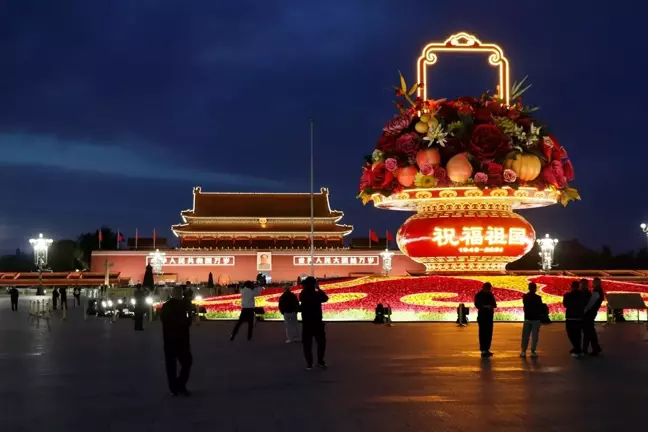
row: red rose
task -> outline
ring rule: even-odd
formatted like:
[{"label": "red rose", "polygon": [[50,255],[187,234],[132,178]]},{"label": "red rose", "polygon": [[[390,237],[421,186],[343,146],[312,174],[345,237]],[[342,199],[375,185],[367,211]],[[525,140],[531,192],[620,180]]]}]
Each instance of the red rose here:
[{"label": "red rose", "polygon": [[502,175],[503,171],[503,166],[499,164],[492,162],[491,163],[485,164],[486,171],[489,177],[497,177]]},{"label": "red rose", "polygon": [[506,107],[505,107],[501,104],[499,102],[493,101],[488,101],[485,105],[488,110],[495,116],[500,116],[504,115],[507,111]]},{"label": "red rose", "polygon": [[373,164],[371,171],[371,187],[376,190],[382,190],[394,180],[394,174],[387,170],[384,162],[383,162]]},{"label": "red rose", "polygon": [[379,139],[376,148],[384,153],[394,153],[397,149],[396,141],[396,137],[391,135],[387,133],[383,133]]},{"label": "red rose", "polygon": [[473,110],[472,106],[466,103],[459,103],[458,106],[458,111],[457,109],[458,114],[465,116],[470,116],[473,114]]},{"label": "red rose", "polygon": [[470,151],[474,156],[483,161],[495,158],[497,155],[505,153],[510,150],[510,140],[496,125],[488,124],[480,124],[475,127],[471,136]]},{"label": "red rose", "polygon": [[560,161],[554,160],[545,167],[542,172],[542,178],[546,183],[555,187],[559,189],[566,187],[567,179],[564,173],[563,168]]},{"label": "red rose", "polygon": [[489,123],[492,119],[492,115],[490,111],[488,109],[484,108],[477,108],[475,111],[475,117],[478,122],[485,123]]},{"label": "red rose", "polygon": [[518,125],[522,127],[525,131],[529,131],[533,122],[533,120],[529,117],[521,117],[516,120],[515,120]]},{"label": "red rose", "polygon": [[451,182],[447,175],[447,172],[445,168],[439,166],[434,168],[433,175],[437,181],[437,186],[440,187],[444,187],[449,186]]},{"label": "red rose", "polygon": [[393,135],[397,135],[409,126],[411,122],[412,118],[409,112],[396,115],[393,119],[386,123],[383,129],[386,133]]},{"label": "red rose", "polygon": [[438,117],[446,120],[447,123],[451,123],[459,120],[457,109],[453,102],[448,102],[446,101],[439,104],[439,109],[437,113]]},{"label": "red rose", "polygon": [[512,109],[510,109],[507,114],[507,117],[512,120],[515,120],[519,118],[521,114],[518,110]]},{"label": "red rose", "polygon": [[563,162],[562,167],[565,176],[568,181],[572,181],[574,178],[574,169],[572,164],[570,160],[568,159],[567,159]]},{"label": "red rose", "polygon": [[398,151],[405,154],[409,156],[415,156],[419,149],[418,137],[416,133],[407,133],[399,137],[396,141],[397,152]]}]

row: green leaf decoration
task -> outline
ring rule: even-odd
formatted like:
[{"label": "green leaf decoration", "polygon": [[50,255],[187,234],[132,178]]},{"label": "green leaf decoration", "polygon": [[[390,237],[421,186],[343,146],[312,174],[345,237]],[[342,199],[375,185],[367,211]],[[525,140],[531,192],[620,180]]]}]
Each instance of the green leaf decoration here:
[{"label": "green leaf decoration", "polygon": [[411,96],[417,91],[419,84],[417,83],[415,83],[410,89],[407,93],[410,97]]},{"label": "green leaf decoration", "polygon": [[532,85],[530,84],[522,89],[522,87],[529,76],[527,75],[518,83],[519,82],[514,82],[512,87],[510,91],[511,94],[510,99],[513,100],[519,99],[525,91],[526,92]]}]

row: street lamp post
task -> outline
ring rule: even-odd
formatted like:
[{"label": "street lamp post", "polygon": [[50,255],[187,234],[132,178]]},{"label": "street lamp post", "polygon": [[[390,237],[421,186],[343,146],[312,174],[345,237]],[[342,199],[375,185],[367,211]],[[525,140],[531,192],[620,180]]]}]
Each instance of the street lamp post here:
[{"label": "street lamp post", "polygon": [[648,240],[648,225],[646,223],[642,223],[640,226],[640,227],[646,236],[647,242]]},{"label": "street lamp post", "polygon": [[39,287],[37,291],[37,295],[43,295],[44,293],[43,289],[42,274],[43,268],[46,267],[48,260],[48,250],[49,246],[53,243],[53,240],[44,238],[41,232],[38,237],[39,238],[31,239],[29,241],[33,248],[34,252],[34,259],[38,269],[39,275]]},{"label": "street lamp post", "polygon": [[555,266],[554,261],[554,251],[557,244],[559,240],[550,238],[548,234],[544,238],[537,240],[541,250],[539,254],[541,257],[541,267],[542,271],[547,272],[551,270],[551,268]]},{"label": "street lamp post", "polygon": [[163,273],[163,266],[166,262],[165,253],[158,250],[160,249],[156,249],[155,252],[149,253],[149,261],[153,270],[155,274],[159,275]]},{"label": "street lamp post", "polygon": [[392,268],[392,257],[395,254],[387,249],[379,254],[382,258],[383,275],[388,276]]}]

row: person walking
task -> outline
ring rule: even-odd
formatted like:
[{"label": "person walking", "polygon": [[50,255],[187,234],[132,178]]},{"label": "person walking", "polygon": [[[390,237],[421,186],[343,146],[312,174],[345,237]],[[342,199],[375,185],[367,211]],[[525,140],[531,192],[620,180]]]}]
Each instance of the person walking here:
[{"label": "person walking", "polygon": [[135,331],[143,331],[143,322],[144,314],[146,310],[146,303],[145,299],[146,297],[146,293],[140,284],[138,284],[134,293],[135,304],[134,319],[134,327]]},{"label": "person walking", "polygon": [[245,322],[247,322],[248,328],[248,333],[247,338],[249,342],[252,339],[253,333],[255,314],[255,298],[262,292],[263,288],[262,286],[256,286],[255,288],[253,281],[246,281],[241,292],[241,311],[237,322],[234,327],[229,340],[233,342],[241,326]]},{"label": "person walking", "polygon": [[57,288],[53,288],[52,295],[52,309],[55,310],[57,309],[58,300],[59,296],[59,292],[58,292]]},{"label": "person walking", "polygon": [[544,305],[540,296],[536,293],[537,289],[537,284],[531,281],[528,285],[528,292],[523,296],[524,320],[522,331],[522,340],[520,357],[525,357],[529,342],[531,336],[531,357],[537,357],[536,351],[542,319],[544,311]]},{"label": "person walking", "polygon": [[279,312],[283,315],[284,319],[286,338],[286,343],[299,342],[299,338],[297,317],[299,306],[299,302],[298,298],[291,290],[291,286],[287,284],[284,291],[279,300]]},{"label": "person walking", "polygon": [[314,277],[308,277],[301,281],[302,289],[300,296],[302,320],[302,341],[305,359],[307,364],[306,369],[310,371],[313,367],[312,341],[314,337],[317,344],[317,366],[322,369],[326,369],[327,365],[325,361],[326,341],[325,325],[323,321],[322,304],[328,302],[328,297],[324,291],[320,289]]},{"label": "person walking", "polygon": [[16,287],[12,287],[10,290],[11,309],[12,311],[16,311],[18,310],[18,306],[19,292]]},{"label": "person walking", "polygon": [[570,291],[563,296],[563,305],[565,308],[566,332],[572,346],[571,355],[574,359],[581,356],[581,339],[582,333],[585,302],[585,294],[580,290],[578,281],[573,281],[571,285]]},{"label": "person walking", "polygon": [[67,312],[68,309],[67,300],[67,290],[64,286],[59,289],[60,293],[60,303],[62,311],[64,308]]},{"label": "person walking", "polygon": [[81,291],[79,287],[77,286],[78,287],[74,287],[73,291],[74,303],[75,307],[81,305],[80,300]]},{"label": "person walking", "polygon": [[[190,346],[190,334],[191,318],[186,305],[186,300],[183,296],[183,289],[180,285],[173,287],[171,298],[164,303],[161,309],[161,318],[163,334],[164,353],[168,383],[170,391],[174,396],[179,395],[190,396],[190,392],[187,390],[186,385],[188,381],[192,364],[192,356]],[[177,363],[179,363],[181,368],[178,376],[177,372]]]},{"label": "person walking", "polygon": [[[582,353],[596,356],[600,354],[601,348],[599,344],[598,337],[595,327],[595,320],[602,303],[605,299],[605,295],[602,286],[601,279],[597,277],[593,279],[593,289],[588,301],[584,307],[583,326],[583,346]],[[592,352],[589,352],[590,343],[592,348]]]},{"label": "person walking", "polygon": [[477,319],[479,328],[479,340],[481,355],[483,357],[490,357],[493,355],[490,350],[492,341],[494,314],[494,310],[497,306],[495,298],[491,291],[492,289],[492,284],[486,281],[483,285],[481,290],[475,295],[474,304],[478,311]]}]

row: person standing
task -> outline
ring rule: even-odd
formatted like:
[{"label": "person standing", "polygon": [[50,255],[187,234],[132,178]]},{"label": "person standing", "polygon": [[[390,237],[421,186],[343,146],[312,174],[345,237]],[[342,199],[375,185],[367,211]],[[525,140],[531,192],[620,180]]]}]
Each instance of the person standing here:
[{"label": "person standing", "polygon": [[312,341],[314,337],[317,344],[317,366],[323,369],[328,368],[325,361],[326,341],[325,325],[323,321],[322,304],[328,302],[328,297],[325,292],[320,289],[314,277],[307,277],[301,282],[302,290],[300,296],[302,319],[302,341],[305,359],[307,364],[306,369],[310,371],[313,367]]},{"label": "person standing", "polygon": [[255,315],[255,297],[262,293],[263,287],[254,285],[252,281],[246,281],[241,292],[241,302],[242,308],[237,322],[235,325],[230,337],[230,341],[234,340],[241,326],[245,322],[247,322],[248,328],[248,333],[247,337],[249,342],[252,339]]},{"label": "person standing", "polygon": [[[186,304],[186,300],[183,296],[183,289],[180,285],[173,288],[171,298],[164,303],[161,309],[161,318],[163,333],[163,339],[165,360],[168,383],[172,395],[179,395],[190,396],[190,392],[187,390],[186,385],[188,381],[192,364],[192,356],[190,348],[190,333],[191,319]],[[181,368],[178,376],[177,374],[177,363],[179,363]]]},{"label": "person standing", "polygon": [[143,331],[143,320],[144,314],[146,310],[146,300],[145,302],[146,293],[143,289],[141,285],[138,284],[136,289],[134,293],[135,304],[134,319],[134,327],[135,331]]},{"label": "person standing", "polygon": [[68,309],[67,300],[67,290],[64,286],[59,289],[60,293],[60,299],[61,307],[62,311],[64,308],[67,312]]},{"label": "person standing", "polygon": [[563,305],[565,308],[566,331],[571,344],[572,344],[571,357],[576,358],[581,357],[581,338],[582,334],[585,300],[585,294],[580,290],[578,281],[573,281],[571,285],[570,291],[563,296]]},{"label": "person standing", "polygon": [[52,295],[52,309],[55,310],[57,309],[58,300],[59,296],[59,292],[58,292],[57,288],[53,288]]},{"label": "person standing", "polygon": [[533,282],[528,283],[528,292],[523,296],[524,316],[524,320],[522,332],[522,340],[520,357],[526,357],[526,352],[529,342],[529,337],[531,337],[531,357],[537,357],[536,351],[541,323],[544,310],[544,305],[541,297],[536,293],[537,285]]},{"label": "person standing", "polygon": [[10,290],[10,294],[11,306],[12,311],[16,311],[18,310],[18,306],[19,292],[16,287],[12,287]]},{"label": "person standing", "polygon": [[[590,297],[584,308],[583,327],[583,346],[582,353],[597,356],[601,351],[595,327],[595,320],[602,303],[604,301],[605,297],[600,278],[597,277],[593,279],[593,289]],[[592,348],[592,352],[589,352],[590,343]]]},{"label": "person standing", "polygon": [[299,306],[299,301],[296,295],[291,290],[291,286],[286,284],[284,293],[281,296],[279,300],[279,310],[282,314],[284,318],[286,337],[286,343],[299,342],[297,317]]},{"label": "person standing", "polygon": [[491,291],[492,287],[491,283],[487,282],[483,284],[482,290],[475,295],[474,304],[478,311],[477,319],[479,328],[479,340],[481,355],[483,357],[490,357],[493,355],[490,350],[492,341],[493,330],[494,310],[497,306],[495,298]]},{"label": "person standing", "polygon": [[73,294],[75,307],[81,305],[80,300],[81,291],[79,287],[77,285],[73,290]]}]

